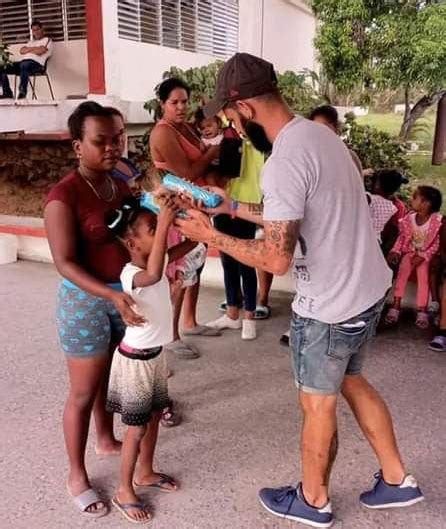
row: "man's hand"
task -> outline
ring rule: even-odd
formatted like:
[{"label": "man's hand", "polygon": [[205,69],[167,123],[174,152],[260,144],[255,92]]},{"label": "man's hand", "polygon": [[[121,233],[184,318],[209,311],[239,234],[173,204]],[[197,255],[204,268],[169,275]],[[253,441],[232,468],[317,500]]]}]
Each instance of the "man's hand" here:
[{"label": "man's hand", "polygon": [[140,315],[136,313],[134,309],[135,303],[132,297],[127,294],[123,292],[114,292],[112,296],[111,300],[120,314],[124,322],[128,326],[141,326],[145,324],[145,319]]},{"label": "man's hand", "polygon": [[185,237],[191,240],[200,242],[209,243],[213,237],[215,232],[209,217],[204,213],[190,208],[187,212],[187,218],[183,219],[176,218],[175,225]]},{"label": "man's hand", "polygon": [[202,188],[223,198],[220,205],[216,208],[207,208],[200,202],[195,200],[189,195],[184,193],[177,195],[177,200],[179,205],[181,209],[187,210],[192,208],[200,210],[211,216],[222,214],[230,214],[231,199],[227,195],[224,190],[218,187],[211,186],[207,186]]},{"label": "man's hand", "polygon": [[390,265],[394,265],[394,266],[398,264],[400,259],[400,255],[398,253],[394,252],[390,252],[387,257],[387,260]]},{"label": "man's hand", "polygon": [[416,268],[422,264],[425,260],[422,256],[418,255],[414,255],[411,259],[411,264],[413,268]]}]

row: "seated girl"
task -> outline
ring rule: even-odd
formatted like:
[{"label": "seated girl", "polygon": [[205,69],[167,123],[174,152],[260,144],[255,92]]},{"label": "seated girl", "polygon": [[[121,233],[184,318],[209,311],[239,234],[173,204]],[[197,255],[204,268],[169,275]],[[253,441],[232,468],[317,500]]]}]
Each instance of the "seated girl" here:
[{"label": "seated girl", "polygon": [[439,235],[442,222],[442,216],[439,212],[442,202],[442,196],[439,190],[429,186],[419,186],[414,193],[411,203],[412,211],[399,222],[400,234],[388,258],[389,263],[394,264],[400,263],[395,285],[393,306],[388,312],[385,319],[387,324],[397,324],[400,315],[401,303],[411,274],[415,271],[417,279],[417,314],[416,325],[420,328],[424,329],[428,327],[429,321],[427,310],[429,299],[429,270],[430,262],[439,249]]}]

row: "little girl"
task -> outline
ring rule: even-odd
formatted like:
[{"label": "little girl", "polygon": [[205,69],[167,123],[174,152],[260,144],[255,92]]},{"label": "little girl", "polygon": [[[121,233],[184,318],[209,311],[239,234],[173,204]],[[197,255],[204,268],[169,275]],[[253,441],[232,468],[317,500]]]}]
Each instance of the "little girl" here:
[{"label": "little girl", "polygon": [[[168,282],[165,274],[168,231],[177,211],[173,198],[167,198],[158,217],[140,207],[135,199],[128,199],[121,209],[108,212],[106,216],[107,226],[130,253],[131,261],[124,268],[121,275],[122,289],[134,299],[137,311],[146,321],[141,327],[126,327],[125,336],[115,352],[112,363],[107,400],[107,411],[121,414],[122,422],[128,426],[124,439],[121,452],[120,484],[112,502],[126,519],[134,523],[146,523],[151,518],[151,514],[136,495],[135,487],[154,487],[171,493],[177,489],[176,481],[167,475],[154,472],[153,462],[159,422],[162,411],[168,404],[167,370],[164,346],[172,341],[173,315]],[[177,259],[190,249],[186,242],[168,250],[169,261]],[[135,473],[136,463],[139,458],[139,470]]]},{"label": "little girl", "polygon": [[393,306],[388,312],[385,319],[387,324],[394,324],[398,322],[401,306],[401,301],[404,295],[407,283],[413,271],[416,271],[417,281],[417,312],[416,325],[420,328],[424,329],[428,327],[429,321],[427,310],[429,299],[429,271],[430,261],[439,249],[439,234],[442,222],[442,216],[439,212],[442,202],[442,196],[439,190],[429,186],[419,186],[414,193],[411,203],[412,211],[401,220],[399,226],[400,235],[388,257],[389,264],[400,263],[395,285]]}]

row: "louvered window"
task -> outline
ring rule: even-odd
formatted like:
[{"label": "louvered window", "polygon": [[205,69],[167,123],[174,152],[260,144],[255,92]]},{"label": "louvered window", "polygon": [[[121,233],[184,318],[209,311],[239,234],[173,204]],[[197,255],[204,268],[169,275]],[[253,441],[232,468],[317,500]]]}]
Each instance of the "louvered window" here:
[{"label": "louvered window", "polygon": [[238,50],[238,27],[239,23],[238,0],[118,0],[118,10],[119,34],[120,38],[144,42],[200,53],[212,55],[223,58],[230,56]]},{"label": "louvered window", "polygon": [[86,13],[85,0],[65,0],[66,6],[66,24],[67,36],[66,40],[78,40],[86,38]]},{"label": "louvered window", "polygon": [[64,28],[62,10],[62,0],[31,0],[31,18],[40,20],[45,28],[47,35],[51,37],[53,41],[60,41],[64,40]]},{"label": "louvered window", "polygon": [[85,0],[0,0],[0,41],[7,44],[22,43],[30,40],[31,36],[30,24],[33,19],[39,19],[43,24],[48,35],[55,41],[86,39]]}]

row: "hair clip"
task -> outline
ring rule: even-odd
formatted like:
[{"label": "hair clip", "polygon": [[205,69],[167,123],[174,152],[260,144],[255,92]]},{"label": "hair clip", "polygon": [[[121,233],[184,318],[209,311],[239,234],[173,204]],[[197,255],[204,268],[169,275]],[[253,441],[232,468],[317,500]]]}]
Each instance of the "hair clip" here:
[{"label": "hair clip", "polygon": [[115,211],[116,211],[118,215],[117,217],[112,223],[108,224],[108,228],[110,229],[114,229],[119,224],[122,219],[123,215],[123,211],[121,210],[116,209]]}]

